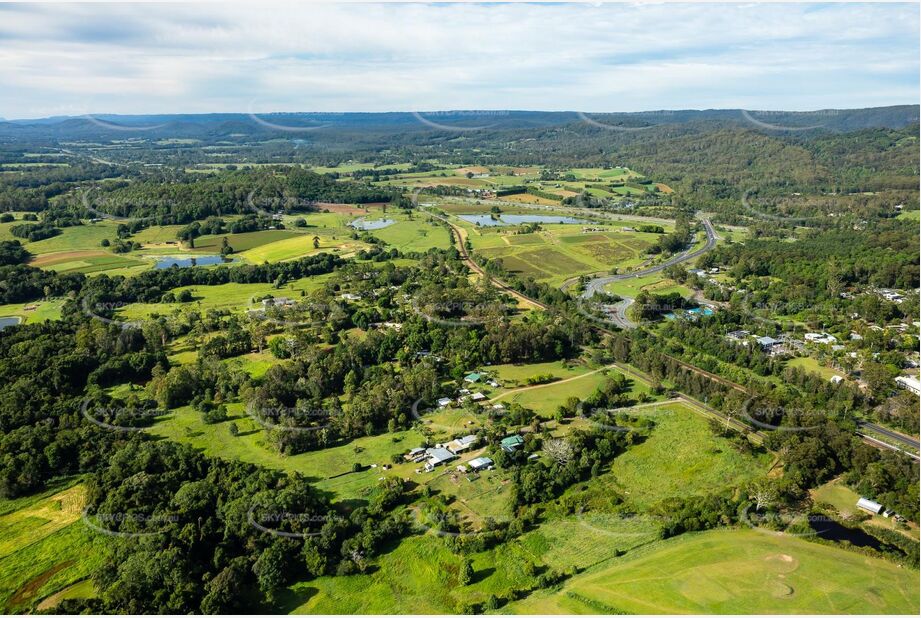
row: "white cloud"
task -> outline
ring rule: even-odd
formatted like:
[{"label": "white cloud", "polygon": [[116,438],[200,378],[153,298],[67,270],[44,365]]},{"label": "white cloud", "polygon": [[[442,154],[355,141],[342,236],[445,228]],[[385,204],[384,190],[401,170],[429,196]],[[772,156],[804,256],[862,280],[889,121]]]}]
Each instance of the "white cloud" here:
[{"label": "white cloud", "polygon": [[918,102],[918,5],[814,5],[577,5],[263,4],[216,4],[16,6],[0,5],[0,115],[11,118],[47,115],[40,110],[78,108],[86,112],[140,113],[269,110],[365,111],[455,109],[569,109],[625,111],[645,109],[750,106],[760,109],[800,109]]}]

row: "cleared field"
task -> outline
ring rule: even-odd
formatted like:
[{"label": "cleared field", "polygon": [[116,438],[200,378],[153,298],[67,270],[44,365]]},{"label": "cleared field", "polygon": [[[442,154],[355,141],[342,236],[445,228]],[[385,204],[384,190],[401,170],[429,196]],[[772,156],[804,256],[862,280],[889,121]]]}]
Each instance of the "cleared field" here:
[{"label": "cleared field", "polygon": [[[249,262],[254,263],[287,261],[325,252],[346,253],[357,251],[367,246],[363,242],[350,240],[345,232],[332,236],[324,231],[317,230],[313,233],[303,234],[294,237],[280,240],[259,246],[239,254]],[[320,247],[315,249],[312,240],[315,235],[320,239]]]},{"label": "cleared field", "polygon": [[195,239],[195,248],[191,251],[209,253],[220,253],[223,242],[226,237],[229,244],[237,253],[242,252],[274,242],[296,237],[303,238],[307,243],[310,239],[305,234],[287,230],[263,230],[261,231],[233,234],[209,235]]},{"label": "cleared field", "polygon": [[99,250],[103,239],[112,240],[116,238],[116,229],[118,224],[108,220],[95,223],[88,223],[84,225],[62,228],[59,235],[39,241],[24,243],[25,247],[32,253],[36,255],[58,252],[92,250]]},{"label": "cleared field", "polygon": [[275,288],[274,284],[266,283],[230,283],[213,286],[186,286],[173,289],[175,295],[187,289],[192,293],[193,299],[190,303],[135,303],[127,306],[119,311],[119,315],[128,320],[149,318],[152,314],[167,315],[177,310],[188,310],[205,311],[211,309],[220,310],[243,311],[252,307],[251,299],[269,294],[276,296],[286,296],[295,300],[300,297],[300,291],[310,292],[321,288],[331,275],[325,274],[293,281],[280,288]]},{"label": "cleared field", "polygon": [[[62,299],[55,299],[57,300],[38,301],[31,303],[0,305],[0,316],[18,316],[22,318],[22,323],[36,323],[48,320],[60,319],[62,308],[66,301]],[[35,307],[27,311],[26,307]]]},{"label": "cleared field", "polygon": [[832,368],[820,364],[815,358],[809,357],[798,357],[788,360],[786,365],[793,367],[798,367],[808,372],[815,373],[826,379],[836,376],[844,377],[843,373]]},{"label": "cleared field", "polygon": [[[289,456],[280,454],[265,443],[265,428],[247,415],[242,404],[233,403],[228,405],[231,418],[226,422],[215,424],[205,424],[200,413],[188,407],[179,408],[151,428],[149,433],[189,444],[210,456],[243,461],[288,472],[300,472],[320,489],[333,492],[338,499],[359,498],[378,483],[379,477],[394,475],[410,478],[418,464],[399,464],[384,473],[379,465],[390,464],[392,454],[402,453],[423,443],[423,436],[413,430],[357,439],[347,444],[321,450]],[[228,428],[229,422],[235,422],[240,430],[238,436],[232,436]],[[355,462],[365,467],[361,472],[351,472]],[[372,464],[378,464],[376,469],[368,468]]]},{"label": "cleared field", "polygon": [[749,529],[739,529],[689,534],[652,544],[605,563],[573,578],[559,591],[537,593],[508,607],[508,611],[516,613],[610,613],[671,614],[683,613],[766,614],[822,613],[831,614],[918,614],[918,573],[885,561],[783,535],[772,535]]},{"label": "cleared field", "polygon": [[88,274],[121,269],[145,268],[150,266],[147,262],[129,257],[100,250],[86,250],[82,251],[72,251],[44,254],[32,260],[30,265],[63,273],[76,272]]},{"label": "cleared field", "polygon": [[[607,376],[620,373],[613,369],[591,370],[547,384],[537,385],[500,393],[492,399],[508,404],[514,402],[533,410],[539,415],[545,418],[553,416],[559,406],[566,402],[571,396],[584,399],[593,393],[605,380]],[[635,396],[640,393],[645,393],[652,399],[657,399],[651,393],[647,385],[633,381],[630,393]]]},{"label": "cleared field", "polygon": [[655,423],[650,435],[641,443],[632,447],[613,461],[609,473],[599,478],[592,491],[604,495],[610,491],[616,491],[638,509],[644,510],[670,497],[685,497],[708,494],[738,487],[749,481],[766,474],[770,466],[771,456],[765,453],[754,456],[742,453],[728,440],[713,434],[706,419],[680,403],[671,403],[644,411],[644,415]]},{"label": "cleared field", "polygon": [[666,294],[676,291],[682,294],[685,298],[689,297],[693,294],[692,290],[670,279],[664,278],[661,272],[648,276],[636,278],[636,277],[613,282],[605,287],[606,291],[625,297],[635,298],[641,291],[646,290],[651,293],[660,294]]},{"label": "cleared field", "polygon": [[[638,232],[624,232],[610,224],[542,224],[540,232],[520,235],[515,233],[517,226],[483,228],[460,222],[467,231],[474,252],[490,259],[501,259],[505,268],[514,273],[556,286],[560,285],[566,280],[584,274],[605,273],[616,267],[623,269],[637,266],[647,259],[644,250],[656,242],[658,235]],[[582,231],[586,226],[593,230],[589,232]]]},{"label": "cleared field", "polygon": [[80,521],[84,502],[85,488],[80,484],[37,498],[0,505],[5,514],[0,517],[0,606],[6,612],[24,612],[42,599],[60,591],[87,577],[100,564],[104,538],[93,532]]},{"label": "cleared field", "polygon": [[405,215],[396,215],[388,214],[387,218],[396,219],[395,223],[387,227],[371,231],[371,234],[403,252],[423,252],[433,248],[446,249],[451,246],[450,234],[444,226],[435,224],[425,217],[415,215],[413,220],[409,220]]}]

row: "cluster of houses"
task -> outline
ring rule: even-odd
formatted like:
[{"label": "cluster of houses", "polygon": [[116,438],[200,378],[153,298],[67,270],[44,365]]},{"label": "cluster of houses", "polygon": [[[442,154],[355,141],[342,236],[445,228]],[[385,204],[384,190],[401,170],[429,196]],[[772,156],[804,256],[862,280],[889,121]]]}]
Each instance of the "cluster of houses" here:
[{"label": "cluster of houses", "polygon": [[[466,401],[470,400],[476,403],[487,401],[488,397],[480,391],[473,392],[468,388],[462,388],[458,390],[457,404],[462,404]],[[464,377],[464,382],[473,385],[481,382],[497,388],[501,385],[496,380],[485,378],[482,374],[473,372]],[[437,404],[440,409],[448,406],[456,401],[448,397],[443,397],[437,400]],[[497,404],[492,407],[497,410],[503,410],[504,406]]]},{"label": "cluster of houses", "polygon": [[[404,459],[418,463],[424,463],[424,471],[431,471],[458,458],[462,454],[478,444],[479,438],[475,435],[468,435],[456,439],[446,444],[438,444],[430,448],[414,448],[404,455]],[[494,463],[489,457],[478,457],[471,460],[464,465],[458,466],[458,470],[463,472],[472,471],[476,472],[490,468]]]},{"label": "cluster of houses", "polygon": [[790,355],[804,350],[806,344],[831,345],[833,351],[843,350],[844,346],[836,345],[837,338],[827,333],[805,333],[803,342],[786,335],[781,335],[776,338],[768,336],[753,336],[748,330],[737,330],[727,333],[726,338],[731,341],[743,345],[748,345],[752,342],[758,345],[762,351],[772,356]]},{"label": "cluster of houses", "polygon": [[800,351],[804,348],[804,344],[784,335],[775,338],[768,336],[754,336],[750,331],[744,330],[730,331],[726,336],[728,340],[734,343],[747,346],[753,343],[759,347],[762,351],[771,356],[783,356],[792,355],[795,351]]}]

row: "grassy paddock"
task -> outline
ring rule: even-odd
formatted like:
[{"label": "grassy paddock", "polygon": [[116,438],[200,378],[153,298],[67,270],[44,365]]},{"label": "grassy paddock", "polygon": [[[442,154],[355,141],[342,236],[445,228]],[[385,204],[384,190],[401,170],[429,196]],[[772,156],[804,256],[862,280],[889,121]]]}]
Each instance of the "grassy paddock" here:
[{"label": "grassy paddock", "polygon": [[919,610],[917,572],[901,568],[886,561],[784,535],[767,534],[749,529],[723,530],[689,534],[653,544],[610,561],[573,578],[561,590],[537,593],[506,608],[513,613],[600,613],[677,614],[681,613],[760,614],[824,613],[831,614],[917,614]]}]

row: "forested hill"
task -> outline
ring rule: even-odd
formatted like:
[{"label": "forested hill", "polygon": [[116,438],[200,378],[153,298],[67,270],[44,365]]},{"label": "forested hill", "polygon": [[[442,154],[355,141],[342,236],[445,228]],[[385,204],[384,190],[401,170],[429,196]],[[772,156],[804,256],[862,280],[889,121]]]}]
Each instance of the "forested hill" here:
[{"label": "forested hill", "polygon": [[866,128],[902,128],[919,122],[919,105],[900,105],[896,106],[845,110],[834,109],[799,112],[744,110],[661,110],[626,113],[595,113],[492,110],[368,113],[232,113],[210,114],[126,115],[99,114],[87,116],[16,120],[0,122],[0,140],[35,139],[63,140],[88,138],[116,134],[123,129],[136,131],[138,137],[211,139],[221,137],[260,137],[298,133],[307,139],[308,129],[373,135],[425,133],[442,128],[481,129],[486,132],[555,127],[562,127],[577,122],[633,128],[703,122],[728,126],[756,126],[771,130],[803,130],[807,128],[819,128],[830,131],[851,131]]}]

